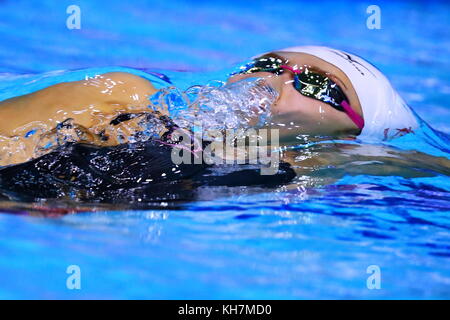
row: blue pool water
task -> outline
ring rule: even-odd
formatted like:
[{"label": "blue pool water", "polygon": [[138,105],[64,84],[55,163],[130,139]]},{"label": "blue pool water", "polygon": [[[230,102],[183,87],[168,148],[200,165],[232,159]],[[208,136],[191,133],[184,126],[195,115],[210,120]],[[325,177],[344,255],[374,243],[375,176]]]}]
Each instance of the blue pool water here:
[{"label": "blue pool water", "polygon": [[[153,210],[132,210],[109,207],[102,210],[50,218],[0,214],[0,298],[208,298],[280,299],[315,298],[450,298],[450,180],[448,167],[435,170],[423,161],[408,159],[403,165],[424,175],[410,179],[399,174],[402,164],[392,165],[395,170],[381,175],[344,167],[348,172],[333,183],[323,187],[260,189],[248,187],[208,188],[199,191],[197,199],[175,209],[163,201]],[[450,5],[445,2],[379,2],[382,14],[382,30],[366,29],[366,7],[372,3],[349,1],[337,2],[263,1],[87,1],[77,0],[82,16],[82,30],[67,30],[66,9],[74,1],[0,1],[0,100],[33,91],[59,81],[80,78],[86,71],[65,72],[55,71],[97,68],[87,72],[118,70],[111,67],[129,67],[144,72],[164,72],[180,87],[225,77],[225,71],[259,52],[301,44],[326,45],[357,53],[371,61],[385,72],[405,99],[427,123],[442,133],[426,128],[413,137],[405,136],[394,143],[396,150],[418,150],[437,157],[449,158],[450,102]],[[67,290],[68,265],[78,265],[81,270],[81,290]],[[368,290],[366,283],[370,265],[379,265],[381,272],[381,290]],[[8,203],[2,201],[1,210],[8,213]]]}]

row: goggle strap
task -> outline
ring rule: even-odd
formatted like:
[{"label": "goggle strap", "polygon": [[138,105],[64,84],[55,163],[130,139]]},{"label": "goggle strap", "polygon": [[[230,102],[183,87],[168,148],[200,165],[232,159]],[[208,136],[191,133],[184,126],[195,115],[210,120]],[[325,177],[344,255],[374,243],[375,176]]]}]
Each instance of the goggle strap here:
[{"label": "goggle strap", "polygon": [[288,70],[295,74],[301,74],[302,72],[302,70],[298,69],[294,69],[294,68],[288,65],[281,65],[280,68]]},{"label": "goggle strap", "polygon": [[364,119],[357,113],[354,110],[349,104],[346,100],[342,101],[341,105],[351,120],[356,124],[359,129],[363,129],[365,122],[364,124]]}]

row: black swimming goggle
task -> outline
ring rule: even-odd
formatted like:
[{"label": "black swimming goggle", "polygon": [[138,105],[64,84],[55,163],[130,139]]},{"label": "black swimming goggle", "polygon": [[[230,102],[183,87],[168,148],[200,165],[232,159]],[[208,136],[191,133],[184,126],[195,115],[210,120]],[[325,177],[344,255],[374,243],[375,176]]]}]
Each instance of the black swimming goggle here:
[{"label": "black swimming goggle", "polygon": [[273,54],[269,54],[255,59],[241,68],[241,70],[232,74],[247,74],[259,72],[268,72],[279,75],[287,70],[294,74],[294,80],[293,85],[298,92],[303,95],[323,102],[340,111],[345,112],[356,125],[361,129],[364,127],[364,121],[362,117],[354,111],[350,105],[346,96],[340,87],[334,82],[326,76],[316,72],[312,71],[308,68],[296,69],[290,66],[278,56]]}]

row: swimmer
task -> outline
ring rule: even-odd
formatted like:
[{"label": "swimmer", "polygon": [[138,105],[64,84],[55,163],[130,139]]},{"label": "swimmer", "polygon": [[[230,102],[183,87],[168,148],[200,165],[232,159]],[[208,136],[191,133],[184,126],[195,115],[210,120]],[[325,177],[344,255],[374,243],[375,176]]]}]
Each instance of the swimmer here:
[{"label": "swimmer", "polygon": [[[262,79],[277,92],[277,99],[270,108],[271,117],[269,123],[280,130],[280,136],[284,143],[298,143],[297,136],[301,135],[316,136],[363,137],[379,141],[393,138],[413,132],[419,125],[414,113],[405,103],[380,71],[366,61],[354,55],[326,47],[305,46],[282,49],[258,56],[228,79],[228,85],[247,79],[255,78]],[[99,146],[112,146],[120,144],[118,140],[110,139],[105,133],[114,119],[124,114],[137,114],[149,112],[149,97],[158,92],[150,81],[132,74],[121,72],[100,75],[85,80],[61,83],[23,96],[13,98],[0,102],[0,150],[12,145],[20,145],[19,151],[9,152],[9,156],[0,159],[0,166],[17,164],[28,161],[43,154],[35,152],[38,139],[29,139],[28,135],[31,129],[39,128],[40,132],[47,133],[67,121],[84,133],[82,140]],[[150,110],[171,117],[166,107],[161,106],[158,110]]]}]

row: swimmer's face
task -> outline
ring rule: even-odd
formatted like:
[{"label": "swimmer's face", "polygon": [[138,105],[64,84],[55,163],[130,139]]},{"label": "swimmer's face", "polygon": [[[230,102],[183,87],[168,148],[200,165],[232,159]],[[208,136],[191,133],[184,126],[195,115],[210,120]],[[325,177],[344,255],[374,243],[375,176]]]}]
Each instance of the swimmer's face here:
[{"label": "swimmer's face", "polygon": [[[272,108],[272,127],[276,127],[280,129],[280,134],[285,140],[294,139],[298,135],[320,135],[359,134],[360,130],[348,116],[345,112],[340,111],[325,103],[301,94],[296,90],[293,84],[294,75],[290,72],[284,72],[280,75],[276,75],[268,72],[256,72],[249,74],[238,74],[229,78],[229,83],[252,77],[263,78],[279,92],[280,96],[276,103]],[[362,115],[361,107],[355,91],[348,77],[339,69],[333,65],[323,60],[311,55],[303,53],[285,52],[272,52],[285,59],[290,66],[305,67],[328,76],[333,81],[340,87],[347,97],[351,106],[358,114]]]}]

